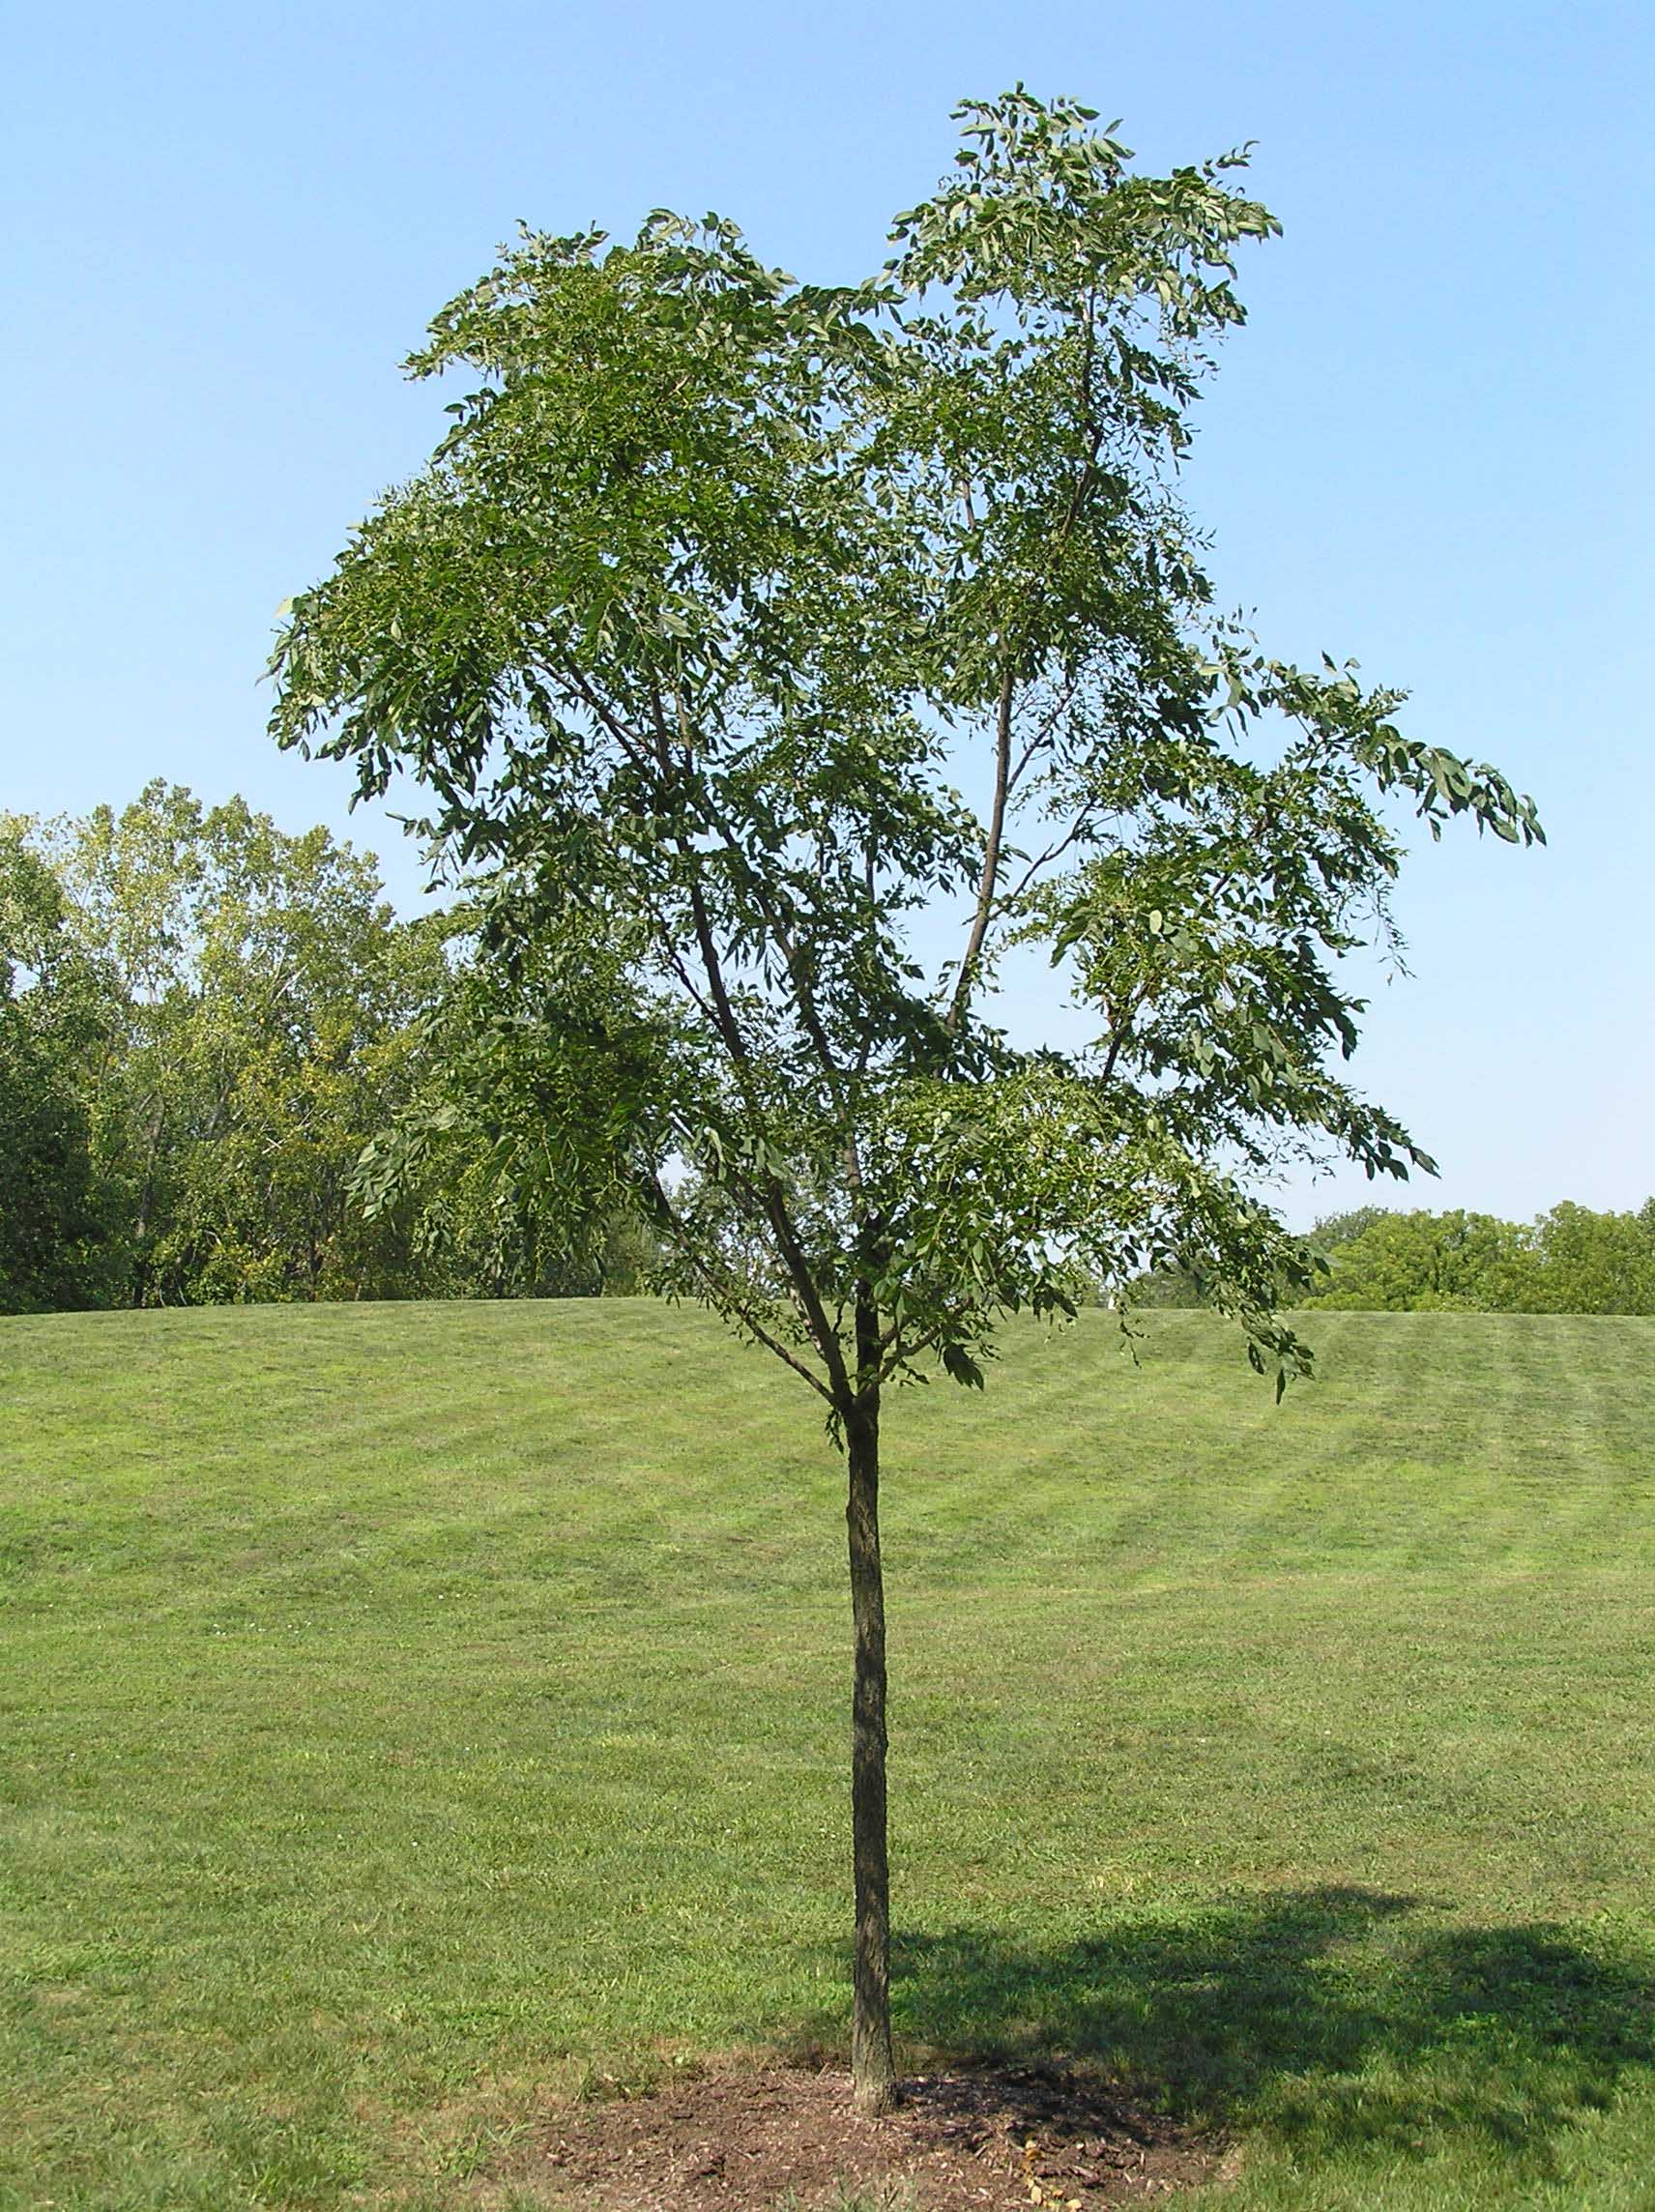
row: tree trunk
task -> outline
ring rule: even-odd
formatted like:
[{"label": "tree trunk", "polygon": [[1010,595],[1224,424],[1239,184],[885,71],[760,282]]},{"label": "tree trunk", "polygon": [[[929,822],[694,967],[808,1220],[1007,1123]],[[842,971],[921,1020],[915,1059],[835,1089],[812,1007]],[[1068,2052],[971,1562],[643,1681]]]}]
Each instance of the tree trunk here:
[{"label": "tree trunk", "polygon": [[879,1465],[879,1411],[877,1397],[846,1415],[849,1555],[855,1635],[853,1727],[853,1841],[856,1914],[852,2067],[855,2103],[861,2110],[878,2113],[890,2107],[894,2080],[889,2013],[889,1927],[886,1825],[886,1631],[878,1515]]}]

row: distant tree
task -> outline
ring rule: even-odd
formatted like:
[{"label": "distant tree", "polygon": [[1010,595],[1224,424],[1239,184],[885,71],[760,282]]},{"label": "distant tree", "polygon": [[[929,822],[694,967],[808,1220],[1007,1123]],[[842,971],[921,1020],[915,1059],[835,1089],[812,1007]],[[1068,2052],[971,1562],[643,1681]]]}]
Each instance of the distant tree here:
[{"label": "distant tree", "polygon": [[1655,1312],[1655,1199],[1637,1212],[1596,1212],[1566,1201],[1526,1226],[1473,1212],[1391,1212],[1369,1208],[1319,1224],[1309,1239],[1330,1262],[1330,1275],[1309,1305],[1352,1310],[1435,1310],[1453,1307],[1489,1311],[1645,1314]]},{"label": "distant tree", "polygon": [[32,824],[17,817],[0,817],[0,1312],[75,1308],[99,1303],[108,1291],[105,1256],[109,1224],[96,1171],[88,1077],[104,1048],[109,1017],[106,979],[75,942],[63,894],[48,865],[31,844]]},{"label": "distant tree", "polygon": [[[857,288],[810,287],[761,265],[730,223],[653,215],[632,245],[530,234],[438,317],[412,369],[475,378],[434,460],[359,526],[332,576],[295,601],[276,654],[277,740],[355,761],[364,793],[415,777],[452,866],[483,877],[469,1080],[505,1139],[505,1168],[578,1212],[631,1211],[691,1290],[802,1380],[845,1448],[853,1625],[854,2082],[868,2108],[890,2094],[885,1616],[878,1515],[883,1394],[933,1366],[976,1386],[1001,1315],[1054,1312],[1170,1259],[1197,1266],[1280,1385],[1306,1354],[1274,1307],[1308,1273],[1305,1248],[1227,1172],[1326,1147],[1390,1175],[1421,1157],[1398,1123],[1340,1079],[1361,1008],[1340,984],[1338,955],[1390,934],[1384,899],[1402,851],[1377,801],[1406,791],[1433,826],[1460,812],[1515,843],[1537,834],[1532,810],[1497,774],[1399,734],[1396,693],[1363,690],[1350,667],[1292,668],[1217,616],[1175,482],[1209,342],[1239,319],[1232,254],[1276,225],[1228,180],[1237,159],[1144,177],[1088,109],[1017,93],[967,109],[959,163],[935,195],[898,219],[885,272]],[[1040,943],[1091,1014],[1095,1048],[1017,1050],[995,1018],[997,958],[1012,942]],[[915,917],[958,908],[959,951],[941,975],[924,970]]]},{"label": "distant tree", "polygon": [[415,1019],[439,997],[448,974],[441,922],[398,923],[384,901],[373,862],[319,829],[292,836],[237,799],[209,810],[185,790],[156,782],[119,815],[106,806],[57,833],[57,862],[82,936],[116,977],[121,1032],[102,1063],[92,1099],[95,1142],[105,1188],[120,1194],[126,1220],[126,1295],[136,1304],[381,1295],[399,1286],[408,1260],[397,1223],[365,1224],[350,1198],[350,1178],[366,1139],[413,1094]]},{"label": "distant tree", "polygon": [[1655,1202],[1652,1198],[1638,1212],[1598,1212],[1566,1201],[1539,1218],[1526,1236],[1525,1263],[1519,1277],[1519,1300],[1527,1310],[1585,1314],[1655,1315]]},{"label": "distant tree", "polygon": [[1423,1311],[1460,1308],[1495,1311],[1511,1304],[1524,1261],[1524,1232],[1515,1226],[1484,1213],[1454,1211],[1379,1212],[1357,1236],[1330,1247],[1330,1272],[1319,1292],[1305,1300],[1308,1306],[1344,1310]]},{"label": "distant tree", "polygon": [[147,1304],[376,1296],[575,1295],[640,1288],[651,1266],[649,1245],[625,1220],[546,1221],[532,1183],[513,1191],[497,1171],[498,1133],[473,1120],[451,1130],[442,1181],[366,1218],[356,1195],[363,1150],[401,1114],[445,1096],[434,1018],[461,978],[468,955],[463,912],[399,922],[384,900],[374,861],[318,829],[291,836],[237,798],[209,810],[187,790],[156,780],[128,807],[52,823],[0,817],[0,1305]]},{"label": "distant tree", "polygon": [[1389,1209],[1370,1205],[1319,1218],[1305,1239],[1311,1251],[1323,1257],[1353,1241],[1387,1217]]},{"label": "distant tree", "polygon": [[[1175,1258],[1144,1271],[1127,1287],[1125,1302],[1135,1307],[1199,1309],[1213,1304],[1208,1286],[1197,1267]],[[1321,1218],[1303,1238],[1307,1252],[1320,1261],[1359,1237],[1367,1230],[1387,1217],[1386,1209],[1371,1206]],[[1293,1288],[1284,1283],[1284,1296]]]}]

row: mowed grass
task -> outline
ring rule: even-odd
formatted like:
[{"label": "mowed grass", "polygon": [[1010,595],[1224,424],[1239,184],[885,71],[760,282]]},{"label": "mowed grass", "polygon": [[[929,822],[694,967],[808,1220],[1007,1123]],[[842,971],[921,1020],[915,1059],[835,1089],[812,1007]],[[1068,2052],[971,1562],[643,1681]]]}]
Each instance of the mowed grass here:
[{"label": "mowed grass", "polygon": [[[0,2206],[129,2212],[539,2205],[557,2200],[517,2160],[548,2093],[640,2080],[708,2049],[838,2047],[846,2025],[848,1649],[839,1471],[801,1386],[696,1312],[621,1301],[173,1312],[0,1322]],[[1318,1316],[1321,1377],[1276,1408],[1209,1316],[1154,1316],[1134,1368],[1105,1314],[1061,1334],[1015,1330],[982,1399],[944,1386],[902,1394],[886,1424],[898,2027],[907,2056],[1054,2049],[1089,2057],[1242,2146],[1227,2206],[1655,2206],[1655,1323],[1514,1316]]]}]

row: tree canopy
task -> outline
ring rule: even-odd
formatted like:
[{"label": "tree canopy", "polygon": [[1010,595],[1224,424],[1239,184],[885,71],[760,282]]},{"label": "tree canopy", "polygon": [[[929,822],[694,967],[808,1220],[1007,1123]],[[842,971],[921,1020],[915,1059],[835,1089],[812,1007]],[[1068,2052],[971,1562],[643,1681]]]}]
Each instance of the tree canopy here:
[{"label": "tree canopy", "polygon": [[1347,1217],[1354,1233],[1326,1238],[1329,1276],[1309,1304],[1350,1310],[1425,1311],[1459,1307],[1484,1311],[1655,1314],[1655,1198],[1636,1211],[1598,1211],[1565,1201],[1527,1225],[1474,1212],[1376,1212]]},{"label": "tree canopy", "polygon": [[[1199,1249],[1267,1343],[1279,1238],[1213,1162],[1250,1165],[1322,1141],[1387,1174],[1419,1157],[1399,1126],[1332,1073],[1361,1011],[1334,971],[1366,927],[1383,944],[1399,841],[1366,794],[1403,788],[1433,826],[1460,811],[1510,840],[1535,835],[1533,810],[1496,774],[1399,734],[1394,691],[1361,689],[1350,668],[1287,666],[1218,616],[1174,480],[1209,340],[1237,320],[1233,249],[1276,226],[1228,181],[1240,157],[1144,179],[1089,111],[1018,94],[968,110],[958,171],[896,226],[894,259],[859,288],[805,286],[758,262],[731,223],[653,215],[632,244],[531,233],[437,318],[412,370],[477,377],[432,464],[362,525],[331,579],[295,600],[277,651],[277,737],[356,760],[365,792],[411,771],[434,801],[428,826],[461,866],[491,869],[493,972],[590,1087],[539,1120],[559,1189],[598,1182],[634,1202],[685,1257],[693,1286],[798,1361],[829,1399],[844,1388],[832,1326],[865,1280],[889,1312],[882,1375],[935,1353],[969,1379],[998,1310],[1065,1301],[1077,1258],[1109,1279],[1159,1243]],[[1096,1046],[1070,1058],[1008,1046],[989,989],[999,952],[1021,937],[1047,943],[1095,1017]],[[943,977],[923,972],[904,924],[952,900],[965,904],[960,949]],[[726,1232],[730,1203],[765,1225],[760,1248]],[[674,1198],[670,1162],[698,1170]]]}]

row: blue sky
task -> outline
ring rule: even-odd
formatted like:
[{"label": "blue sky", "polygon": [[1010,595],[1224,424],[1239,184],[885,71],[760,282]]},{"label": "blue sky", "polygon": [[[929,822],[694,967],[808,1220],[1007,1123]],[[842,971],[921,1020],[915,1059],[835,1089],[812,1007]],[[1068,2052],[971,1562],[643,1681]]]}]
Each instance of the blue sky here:
[{"label": "blue sky", "polygon": [[[1527,857],[1459,835],[1421,849],[1398,900],[1416,975],[1377,994],[1358,1073],[1442,1161],[1443,1179],[1401,1199],[1527,1215],[1562,1197],[1625,1208],[1655,1190],[1650,698],[1655,15],[1638,5],[1322,5],[854,6],[834,12],[643,5],[148,4],[21,11],[9,23],[6,489],[11,521],[0,549],[0,806],[50,813],[128,799],[159,773],[216,800],[238,789],[291,829],[323,819],[378,849],[398,901],[413,904],[420,873],[389,826],[346,813],[343,773],[273,751],[259,679],[276,603],[320,573],[374,493],[423,458],[447,394],[403,386],[395,369],[435,307],[483,270],[514,221],[627,230],[654,204],[732,215],[770,259],[823,281],[862,275],[881,258],[885,225],[949,163],[952,102],[1022,80],[1098,105],[1149,165],[1258,141],[1253,183],[1286,226],[1242,271],[1251,315],[1207,400],[1188,484],[1225,600],[1251,608],[1274,651],[1357,656],[1368,675],[1410,687],[1409,729],[1499,765],[1540,799],[1552,847]],[[1285,1193],[1294,1220],[1369,1195],[1359,1177]]]}]

